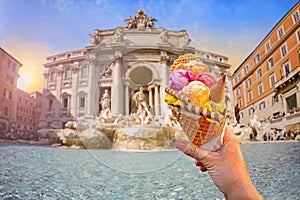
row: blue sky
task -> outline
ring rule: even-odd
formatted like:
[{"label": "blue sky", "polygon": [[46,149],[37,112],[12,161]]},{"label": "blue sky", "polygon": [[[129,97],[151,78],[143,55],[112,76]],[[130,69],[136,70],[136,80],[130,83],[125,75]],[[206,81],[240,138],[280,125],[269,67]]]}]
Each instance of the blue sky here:
[{"label": "blue sky", "polygon": [[154,26],[175,30],[186,30],[194,43],[205,50],[221,54],[228,57],[233,69],[237,67],[251,52],[276,24],[298,1],[292,0],[187,0],[89,0],[0,0],[0,45],[23,64],[20,73],[19,86],[27,91],[42,90],[43,70],[43,64],[47,56],[66,51],[83,48],[90,43],[89,34],[95,29],[110,29],[126,25],[124,19],[135,14],[140,9],[144,10],[148,15],[158,19]]}]

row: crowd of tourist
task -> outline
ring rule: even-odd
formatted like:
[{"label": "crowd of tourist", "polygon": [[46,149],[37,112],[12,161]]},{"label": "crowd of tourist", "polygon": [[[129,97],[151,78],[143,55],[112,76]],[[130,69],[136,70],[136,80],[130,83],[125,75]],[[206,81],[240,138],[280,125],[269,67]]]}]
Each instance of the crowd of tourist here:
[{"label": "crowd of tourist", "polygon": [[283,117],[295,114],[299,112],[300,112],[300,107],[296,108],[296,107],[291,108],[293,109],[288,110],[287,114],[285,112],[279,112],[272,116],[270,116],[269,115],[268,120],[271,121],[282,118]]},{"label": "crowd of tourist", "polygon": [[[290,130],[286,132],[287,131],[281,130],[275,130],[275,132],[273,133],[269,133],[271,132],[266,133],[263,135],[264,141],[268,141],[285,140],[295,140],[297,135],[299,135],[300,133],[300,132],[294,132]],[[251,135],[250,138],[251,140]]]}]

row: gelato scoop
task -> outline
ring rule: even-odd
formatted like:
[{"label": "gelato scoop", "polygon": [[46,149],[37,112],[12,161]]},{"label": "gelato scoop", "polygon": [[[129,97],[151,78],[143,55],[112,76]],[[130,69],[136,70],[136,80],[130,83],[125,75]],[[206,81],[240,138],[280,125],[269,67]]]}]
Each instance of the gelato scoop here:
[{"label": "gelato scoop", "polygon": [[193,75],[192,71],[184,69],[179,69],[171,72],[169,76],[169,87],[177,91],[181,90],[184,86],[188,85],[188,83],[194,80],[194,73]]},{"label": "gelato scoop", "polygon": [[195,106],[202,107],[206,106],[205,105],[209,100],[210,95],[210,91],[209,89],[203,82],[199,81],[192,81],[186,86],[182,89],[182,91],[186,97],[187,96],[191,101],[191,104]]}]

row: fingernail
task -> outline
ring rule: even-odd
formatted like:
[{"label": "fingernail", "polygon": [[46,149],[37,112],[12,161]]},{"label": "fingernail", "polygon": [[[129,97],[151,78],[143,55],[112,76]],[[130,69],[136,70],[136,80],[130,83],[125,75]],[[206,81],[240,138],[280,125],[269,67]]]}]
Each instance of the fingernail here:
[{"label": "fingernail", "polygon": [[175,146],[175,147],[184,152],[185,151],[187,146],[187,142],[182,140],[177,140],[177,142],[176,140],[174,144]]}]

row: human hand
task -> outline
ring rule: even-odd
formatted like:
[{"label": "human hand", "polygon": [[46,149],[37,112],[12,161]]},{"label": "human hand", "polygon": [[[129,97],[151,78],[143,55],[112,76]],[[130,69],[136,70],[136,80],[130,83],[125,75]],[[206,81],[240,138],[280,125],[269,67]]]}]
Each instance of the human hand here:
[{"label": "human hand", "polygon": [[196,159],[196,165],[199,166],[201,171],[208,171],[215,184],[224,195],[228,199],[262,199],[262,198],[256,189],[251,180],[241,151],[239,142],[236,136],[233,134],[231,129],[227,126],[225,130],[222,146],[216,152],[212,152],[201,149],[196,146],[188,141],[179,140],[174,143],[176,147],[187,155],[191,157]]}]

